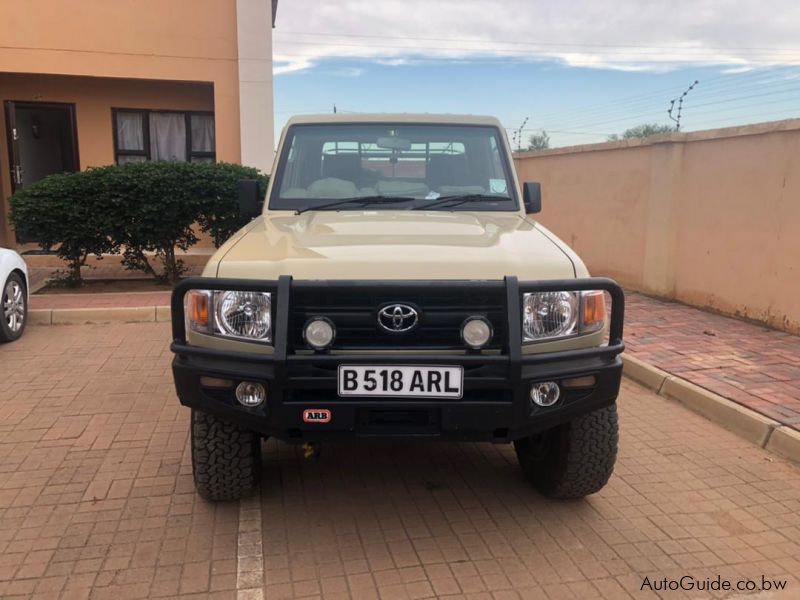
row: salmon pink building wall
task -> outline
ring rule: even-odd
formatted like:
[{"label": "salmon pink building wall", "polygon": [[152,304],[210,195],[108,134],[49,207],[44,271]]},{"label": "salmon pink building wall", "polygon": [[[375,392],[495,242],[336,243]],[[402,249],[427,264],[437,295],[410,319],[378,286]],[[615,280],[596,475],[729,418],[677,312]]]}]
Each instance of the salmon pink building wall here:
[{"label": "salmon pink building wall", "polygon": [[[272,75],[271,48],[274,0],[102,0],[13,2],[0,0],[0,101],[67,102],[75,105],[80,168],[114,162],[111,107],[213,111],[215,115],[216,155],[217,161],[243,163],[269,172],[273,156]],[[7,218],[8,200],[11,191],[4,119],[0,113],[0,244],[13,245],[14,236]]]},{"label": "salmon pink building wall", "polygon": [[[240,154],[239,140],[237,15],[235,2],[212,0],[82,0],[78,3],[58,0],[39,0],[35,2],[11,2],[1,0],[0,38],[3,42],[0,51],[0,72],[13,73],[78,75],[82,76],[210,83],[214,91],[214,104],[217,115],[217,154],[221,160],[238,161]],[[42,100],[47,100],[46,88]]]},{"label": "salmon pink building wall", "polygon": [[538,219],[578,251],[593,274],[613,277],[632,289],[756,320],[793,332],[800,332],[800,119],[683,134],[673,133],[650,138],[518,154],[515,160],[521,180],[542,181],[543,210]]}]

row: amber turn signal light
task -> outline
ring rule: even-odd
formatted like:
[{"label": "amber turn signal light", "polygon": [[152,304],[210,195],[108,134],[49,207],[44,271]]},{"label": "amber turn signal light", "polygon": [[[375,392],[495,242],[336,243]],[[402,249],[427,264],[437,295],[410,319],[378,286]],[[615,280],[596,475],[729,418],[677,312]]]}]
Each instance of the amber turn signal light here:
[{"label": "amber turn signal light", "polygon": [[606,314],[605,295],[602,290],[585,291],[582,298],[583,304],[582,331],[593,331],[601,329],[605,322]]},{"label": "amber turn signal light", "polygon": [[186,295],[186,302],[185,311],[187,320],[190,327],[193,331],[208,332],[209,328],[209,313],[210,295],[208,291],[204,290],[190,290]]}]

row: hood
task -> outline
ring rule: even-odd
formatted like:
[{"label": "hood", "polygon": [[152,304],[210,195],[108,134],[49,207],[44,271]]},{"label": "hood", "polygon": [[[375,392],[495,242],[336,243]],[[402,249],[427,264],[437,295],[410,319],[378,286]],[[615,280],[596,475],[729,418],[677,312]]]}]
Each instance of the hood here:
[{"label": "hood", "polygon": [[575,278],[575,266],[568,255],[545,229],[526,220],[518,213],[347,210],[343,211],[311,211],[298,215],[285,212],[262,215],[221,248],[206,270],[206,275],[231,278],[272,279],[287,274],[299,279],[498,279],[514,274],[521,279]]}]

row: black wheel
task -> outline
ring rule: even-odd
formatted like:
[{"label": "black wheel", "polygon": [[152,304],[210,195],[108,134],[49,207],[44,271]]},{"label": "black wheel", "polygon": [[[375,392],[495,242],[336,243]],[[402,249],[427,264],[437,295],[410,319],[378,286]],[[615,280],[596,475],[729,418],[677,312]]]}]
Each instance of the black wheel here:
[{"label": "black wheel", "polygon": [[24,330],[27,320],[27,292],[24,280],[18,273],[11,273],[0,290],[0,342],[11,342],[20,338]]},{"label": "black wheel", "polygon": [[192,449],[192,462],[195,487],[202,498],[212,501],[224,501],[237,500],[250,494],[257,485],[260,471],[261,457],[260,436],[215,416],[192,409],[190,430]]},{"label": "black wheel", "polygon": [[617,455],[618,441],[618,420],[616,404],[594,411],[536,435],[516,441],[515,448],[521,467],[537,489],[547,496],[562,499],[580,498],[598,491],[605,486],[612,474]]}]

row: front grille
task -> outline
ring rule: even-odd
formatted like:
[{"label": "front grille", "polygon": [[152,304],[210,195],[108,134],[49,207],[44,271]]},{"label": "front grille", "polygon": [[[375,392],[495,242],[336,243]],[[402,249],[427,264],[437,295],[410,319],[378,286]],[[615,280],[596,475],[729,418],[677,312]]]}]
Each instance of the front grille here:
[{"label": "front grille", "polygon": [[[313,316],[326,316],[336,327],[335,349],[464,349],[460,336],[461,325],[469,316],[483,316],[491,322],[495,334],[487,349],[504,348],[507,332],[505,303],[506,299],[504,286],[436,288],[432,286],[428,289],[405,290],[401,287],[393,290],[341,288],[301,288],[292,290],[288,338],[290,350],[306,349],[302,336],[302,327]],[[399,333],[386,331],[378,325],[378,312],[382,307],[397,303],[413,306],[419,313],[419,323],[413,331]]]}]

